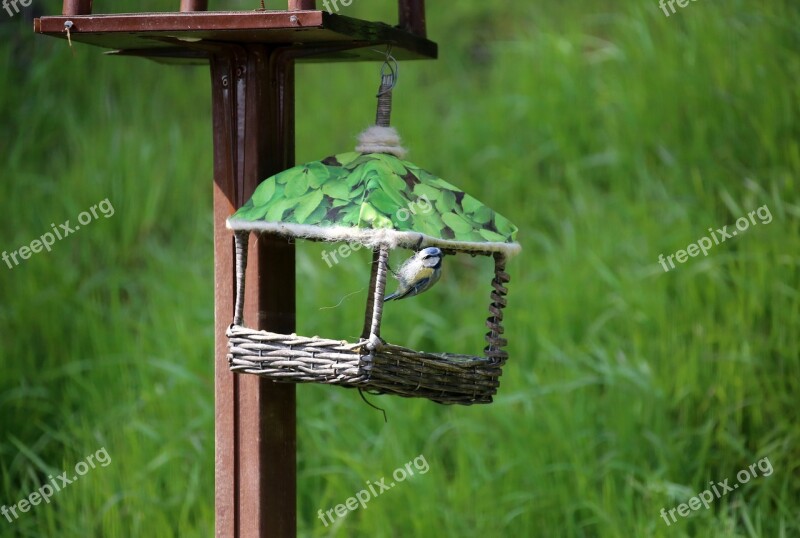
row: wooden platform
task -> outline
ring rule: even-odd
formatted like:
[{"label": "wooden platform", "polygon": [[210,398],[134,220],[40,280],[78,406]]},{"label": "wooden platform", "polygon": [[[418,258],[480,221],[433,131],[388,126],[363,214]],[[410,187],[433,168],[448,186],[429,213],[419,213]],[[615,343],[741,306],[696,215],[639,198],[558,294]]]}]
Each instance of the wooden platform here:
[{"label": "wooden platform", "polygon": [[110,54],[141,56],[171,63],[205,63],[218,45],[236,43],[256,43],[282,45],[307,50],[308,54],[299,54],[300,61],[328,61],[340,59],[345,61],[376,60],[377,54],[371,50],[392,44],[392,53],[398,60],[425,59],[437,58],[438,51],[436,43],[384,23],[365,21],[317,10],[312,11],[188,12],[82,15],[78,16],[50,16],[34,19],[34,32],[67,39],[66,26],[71,22],[70,36],[73,42],[89,44],[111,49]]}]

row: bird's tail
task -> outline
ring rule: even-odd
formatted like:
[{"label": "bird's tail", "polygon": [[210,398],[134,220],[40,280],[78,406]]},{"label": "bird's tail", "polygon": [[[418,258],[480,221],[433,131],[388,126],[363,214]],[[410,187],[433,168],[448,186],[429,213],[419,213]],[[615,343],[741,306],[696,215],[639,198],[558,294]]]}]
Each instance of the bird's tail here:
[{"label": "bird's tail", "polygon": [[393,293],[384,297],[384,302],[390,301],[397,298],[398,297],[398,293]]}]

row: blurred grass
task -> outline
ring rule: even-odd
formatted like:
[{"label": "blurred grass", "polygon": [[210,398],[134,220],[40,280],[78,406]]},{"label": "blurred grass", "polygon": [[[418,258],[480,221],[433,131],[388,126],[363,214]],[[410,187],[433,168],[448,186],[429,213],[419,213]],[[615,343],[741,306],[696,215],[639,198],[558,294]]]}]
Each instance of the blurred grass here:
[{"label": "blurred grass", "polygon": [[[519,225],[524,254],[512,262],[507,328],[510,358],[494,405],[461,409],[390,397],[373,398],[389,415],[388,425],[352,391],[310,386],[298,387],[298,525],[301,536],[798,536],[800,487],[797,411],[800,386],[800,205],[798,201],[800,87],[800,12],[791,2],[693,2],[667,19],[654,2],[543,2],[504,7],[466,0],[428,5],[429,33],[440,45],[440,61],[403,63],[392,116],[415,162],[454,182]],[[12,269],[0,265],[0,502],[8,506],[104,445],[112,460],[12,523],[0,519],[2,536],[209,536],[213,528],[213,334],[210,95],[207,69],[166,67],[135,59],[103,58],[97,49],[34,36],[27,24],[0,11],[0,151],[4,165],[0,249],[12,251],[107,197],[116,211]],[[297,162],[347,150],[373,117],[377,64],[302,65],[298,69]],[[481,344],[490,270],[479,260],[456,258],[434,290],[387,313],[385,337],[427,349],[474,352]],[[331,269],[321,259],[321,246],[302,244],[298,250],[298,328],[302,333],[347,336],[359,329],[368,260],[363,251]],[[667,528],[659,514],[766,456],[775,470]],[[430,463],[430,472],[415,477],[326,528],[316,517],[420,454]],[[657,261],[766,203],[773,219],[665,273]],[[356,2],[342,14],[392,20],[391,4]],[[172,9],[173,2],[146,4],[115,2],[113,10]],[[59,2],[44,3],[46,13],[57,13]]]}]

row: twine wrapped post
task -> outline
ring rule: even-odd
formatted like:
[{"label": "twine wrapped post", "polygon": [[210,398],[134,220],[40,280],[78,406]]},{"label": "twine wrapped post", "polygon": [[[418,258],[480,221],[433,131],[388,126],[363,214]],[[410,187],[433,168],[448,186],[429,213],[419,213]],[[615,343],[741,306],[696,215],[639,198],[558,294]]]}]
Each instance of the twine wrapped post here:
[{"label": "twine wrapped post", "polygon": [[381,246],[378,253],[376,266],[373,266],[373,272],[375,276],[375,284],[372,304],[373,308],[371,317],[370,338],[375,337],[380,338],[380,326],[384,301],[383,299],[385,290],[388,254],[388,250],[385,246]]},{"label": "twine wrapped post", "polygon": [[507,340],[501,336],[505,332],[502,325],[503,311],[507,304],[506,296],[508,291],[504,285],[510,281],[510,276],[505,271],[506,257],[500,253],[494,253],[495,271],[495,276],[492,282],[493,291],[490,296],[492,301],[489,308],[491,315],[486,321],[486,326],[491,330],[484,336],[488,344],[484,350],[486,357],[497,361],[503,364],[508,357],[508,353],[503,349],[507,344]]},{"label": "twine wrapped post", "polygon": [[[383,293],[385,287],[387,256],[386,249],[382,247],[377,250],[373,250],[372,267],[364,324],[361,335],[361,339],[369,339],[372,334],[379,336],[380,326],[380,317],[382,313]],[[376,126],[383,127],[390,127],[392,96],[392,90],[395,83],[396,71],[382,74],[377,97],[378,101],[376,112]],[[372,293],[372,289],[377,291],[380,272],[383,280],[380,293]],[[374,328],[376,305],[379,305],[378,312],[378,322],[377,333]]]},{"label": "twine wrapped post", "polygon": [[373,250],[372,254],[371,273],[370,282],[368,287],[367,300],[365,311],[364,323],[360,337],[363,340],[368,340],[370,335],[372,324],[372,313],[374,309],[374,302],[376,297],[372,290],[374,290],[376,286],[378,268],[378,264],[380,259],[380,254],[379,250]]},{"label": "twine wrapped post", "polygon": [[234,316],[233,324],[237,326],[243,326],[243,321],[244,297],[245,291],[245,277],[247,264],[248,246],[248,232],[237,232],[234,234],[235,244],[235,266],[236,290]]},{"label": "twine wrapped post", "polygon": [[382,127],[390,127],[392,99],[392,90],[395,80],[395,73],[390,73],[388,74],[384,74],[383,73],[378,95],[378,102],[376,116],[376,125]]}]

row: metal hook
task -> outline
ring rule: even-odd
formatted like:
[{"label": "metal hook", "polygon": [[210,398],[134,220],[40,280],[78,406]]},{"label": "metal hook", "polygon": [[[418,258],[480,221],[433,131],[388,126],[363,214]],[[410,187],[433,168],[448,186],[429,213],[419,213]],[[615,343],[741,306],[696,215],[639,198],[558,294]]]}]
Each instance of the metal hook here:
[{"label": "metal hook", "polygon": [[71,35],[71,30],[74,25],[74,23],[70,20],[69,20],[64,23],[64,31],[66,32],[68,40],[69,46],[71,48],[72,48]]},{"label": "metal hook", "polygon": [[397,84],[399,77],[399,62],[391,55],[392,45],[390,44],[385,52],[380,51],[373,49],[372,50],[377,53],[385,56],[385,60],[381,67],[380,72],[382,81],[387,76],[391,76],[391,85],[387,88],[382,89],[377,95],[376,97],[380,97],[382,95],[391,91]]}]

